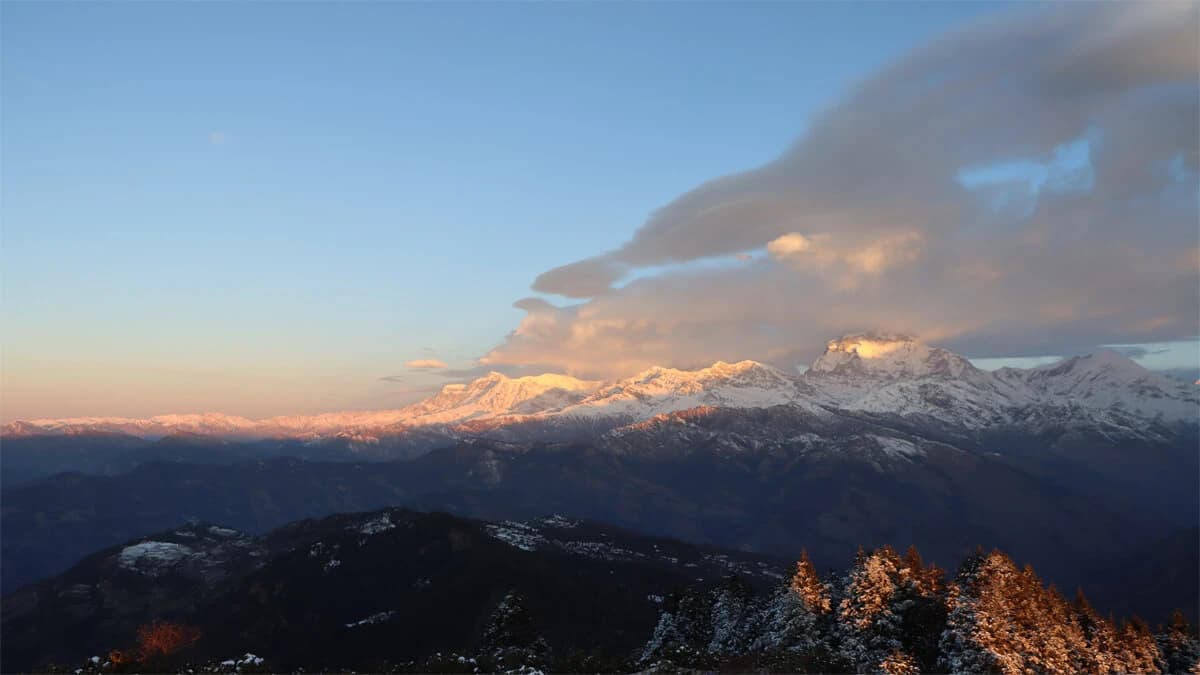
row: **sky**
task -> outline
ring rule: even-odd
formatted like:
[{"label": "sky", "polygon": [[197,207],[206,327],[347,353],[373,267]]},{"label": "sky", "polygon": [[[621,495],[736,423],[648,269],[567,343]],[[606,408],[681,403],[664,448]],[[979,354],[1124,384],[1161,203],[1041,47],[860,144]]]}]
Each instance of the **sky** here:
[{"label": "sky", "polygon": [[618,377],[652,364],[686,367],[751,358],[786,367],[807,363],[839,334],[874,330],[911,333],[989,365],[1038,362],[1111,344],[1161,369],[1200,369],[1200,235],[1197,231],[1197,7],[1174,2],[1149,6],[958,3],[4,3],[0,7],[0,410],[3,419],[212,411],[254,416],[402,406],[452,380],[491,370]]}]

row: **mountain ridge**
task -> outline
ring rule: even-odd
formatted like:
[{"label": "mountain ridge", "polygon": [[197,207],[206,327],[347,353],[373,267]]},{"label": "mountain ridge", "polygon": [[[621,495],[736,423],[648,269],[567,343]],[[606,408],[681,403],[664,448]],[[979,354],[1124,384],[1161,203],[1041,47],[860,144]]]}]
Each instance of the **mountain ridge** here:
[{"label": "mountain ridge", "polygon": [[614,427],[696,407],[755,408],[789,404],[811,412],[830,408],[927,416],[973,428],[1012,421],[1011,410],[1036,405],[1069,406],[1080,409],[1082,418],[1118,419],[1127,426],[1133,417],[1170,422],[1188,421],[1200,415],[1200,390],[1151,372],[1116,352],[1099,352],[1029,369],[980,370],[963,356],[907,337],[867,333],[830,340],[825,351],[806,372],[793,374],[756,361],[721,362],[694,371],[654,366],[628,378],[605,382],[584,380],[553,373],[513,378],[494,371],[471,382],[446,384],[432,397],[401,409],[329,413],[307,416],[280,416],[256,420],[218,413],[162,415],[142,419],[106,417],[18,420],[0,427],[0,435],[8,437],[109,432],[153,439],[180,432],[235,439],[319,439],[346,437],[369,441],[422,428],[472,433],[510,424],[557,424],[582,419],[615,419]]}]

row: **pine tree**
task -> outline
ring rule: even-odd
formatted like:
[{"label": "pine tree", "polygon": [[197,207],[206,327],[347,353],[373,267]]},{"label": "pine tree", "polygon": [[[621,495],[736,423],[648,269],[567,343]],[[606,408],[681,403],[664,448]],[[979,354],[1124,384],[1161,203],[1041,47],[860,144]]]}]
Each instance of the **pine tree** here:
[{"label": "pine tree", "polygon": [[639,659],[641,665],[650,666],[667,664],[692,668],[700,668],[709,665],[712,660],[709,656],[708,647],[712,640],[711,599],[707,594],[702,594],[693,588],[681,593],[673,593],[664,601],[663,609],[651,638],[643,649]]},{"label": "pine tree", "polygon": [[778,588],[765,605],[762,620],[763,630],[754,644],[754,650],[762,652],[787,652],[798,653],[816,649],[820,642],[827,641],[829,636],[823,619],[830,614],[832,605],[829,586],[820,579],[806,552],[802,551],[795,573],[789,581]]},{"label": "pine tree", "polygon": [[743,581],[735,577],[727,580],[710,593],[710,617],[711,635],[707,647],[708,653],[718,655],[741,655],[751,652],[757,637],[763,632],[762,620],[763,616],[762,609],[754,596],[753,589]]},{"label": "pine tree", "polygon": [[977,555],[964,564],[950,591],[950,609],[946,629],[942,635],[942,669],[954,672],[996,671],[1004,673],[1121,673],[1154,671],[1156,650],[1143,623],[1130,621],[1118,629],[1111,620],[1100,617],[1080,592],[1070,604],[1052,587],[1045,587],[1030,566],[1019,570],[1007,556],[994,552],[985,556]]},{"label": "pine tree", "polygon": [[800,558],[793,576],[760,602],[747,585],[731,579],[707,593],[694,590],[673,596],[666,604],[651,641],[646,645],[640,665],[651,670],[728,668],[796,672],[878,672],[904,674],[923,672],[1066,673],[1138,673],[1160,671],[1200,674],[1200,641],[1179,612],[1159,636],[1153,636],[1144,623],[1134,618],[1119,625],[1097,613],[1081,591],[1068,603],[1053,586],[1046,587],[1030,566],[1020,568],[1001,552],[977,553],[965,560],[952,583],[946,584],[941,570],[925,564],[914,547],[900,557],[888,546],[868,553],[861,551],[845,577],[822,580],[805,554]]},{"label": "pine tree", "polygon": [[1096,613],[1082,591],[1078,589],[1071,605],[1075,620],[1080,629],[1086,644],[1086,649],[1080,654],[1078,666],[1081,671],[1092,673],[1102,673],[1121,672],[1120,668],[1122,660],[1117,657],[1119,638],[1116,630],[1111,623],[1100,618]]},{"label": "pine tree", "polygon": [[1165,630],[1155,638],[1161,652],[1159,667],[1165,673],[1200,673],[1200,643],[1182,612],[1177,609],[1173,614]]},{"label": "pine tree", "polygon": [[935,565],[925,565],[915,546],[910,546],[904,557],[899,588],[898,605],[903,608],[901,641],[905,653],[911,656],[917,667],[922,670],[931,671],[936,669],[939,656],[939,638],[946,625],[947,615],[947,603],[944,571]]},{"label": "pine tree", "polygon": [[1121,662],[1117,672],[1128,673],[1145,673],[1159,670],[1158,664],[1161,659],[1161,653],[1147,624],[1136,617],[1123,622],[1119,637],[1121,646]]},{"label": "pine tree", "polygon": [[981,616],[981,596],[985,584],[995,583],[992,577],[999,571],[1009,571],[992,558],[979,551],[964,561],[948,593],[948,612],[947,623],[940,640],[941,659],[940,670],[954,673],[971,672],[995,672],[1001,670],[1001,662],[995,653],[979,639],[981,622],[985,628],[991,628],[991,617],[986,614]]},{"label": "pine tree", "polygon": [[524,597],[518,592],[514,590],[507,593],[493,612],[482,636],[482,652],[499,666],[514,667],[522,665],[529,666],[536,666],[546,663],[549,657],[549,648],[545,640],[538,635],[533,617],[527,608]]},{"label": "pine tree", "polygon": [[877,672],[885,659],[894,652],[903,651],[903,616],[910,606],[911,598],[902,592],[904,563],[892,548],[886,546],[867,555],[860,553],[854,566],[847,575],[837,613],[839,644],[838,653],[859,672]]},{"label": "pine tree", "polygon": [[830,588],[818,576],[815,567],[809,558],[806,550],[802,549],[800,558],[796,566],[796,570],[790,581],[790,587],[804,602],[810,611],[819,614],[828,614],[831,608]]}]

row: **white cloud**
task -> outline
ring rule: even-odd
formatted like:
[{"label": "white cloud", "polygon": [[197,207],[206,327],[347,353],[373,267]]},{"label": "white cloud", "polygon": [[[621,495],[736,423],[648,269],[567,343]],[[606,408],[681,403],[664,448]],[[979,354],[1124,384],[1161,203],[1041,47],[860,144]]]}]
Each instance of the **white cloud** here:
[{"label": "white cloud", "polygon": [[811,249],[813,244],[812,240],[799,233],[789,233],[780,236],[767,243],[767,250],[769,254],[778,259],[788,258],[807,251]]}]

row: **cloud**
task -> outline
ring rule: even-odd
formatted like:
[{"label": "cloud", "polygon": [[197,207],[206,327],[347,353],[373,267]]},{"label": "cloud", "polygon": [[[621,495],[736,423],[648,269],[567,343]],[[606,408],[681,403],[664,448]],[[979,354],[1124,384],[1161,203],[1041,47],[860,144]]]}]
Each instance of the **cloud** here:
[{"label": "cloud", "polygon": [[767,250],[769,254],[778,259],[786,259],[808,251],[812,248],[812,240],[799,233],[789,233],[780,236],[767,243]]},{"label": "cloud", "polygon": [[445,369],[448,367],[446,363],[437,359],[418,359],[405,362],[405,366],[411,370],[424,370]]},{"label": "cloud", "polygon": [[533,283],[533,289],[540,292],[559,294],[569,297],[588,297],[598,295],[608,291],[613,283],[619,280],[629,268],[605,256],[601,256],[552,269],[538,276]]},{"label": "cloud", "polygon": [[208,139],[211,145],[223,145],[226,141],[226,135],[224,131],[215,130],[208,133]]},{"label": "cloud", "polygon": [[1138,359],[1153,355],[1167,353],[1169,350],[1165,348],[1156,349],[1152,349],[1139,345],[1108,345],[1107,349],[1111,350],[1133,359]]},{"label": "cloud", "polygon": [[[549,367],[584,376],[618,376],[652,364],[685,366],[749,357],[787,366],[814,356],[829,337],[869,329],[910,333],[981,358],[1079,352],[1100,344],[1186,340],[1200,333],[1200,250],[1197,246],[1200,93],[1198,5],[1175,3],[1054,5],[969,27],[920,48],[863,82],[811,123],[804,136],[769,164],[703,183],[654,211],[627,244],[548,271],[536,278],[533,290],[575,299],[563,307],[539,299],[518,302],[526,317],[506,339],[479,360],[490,367]],[[766,252],[735,266],[692,265],[751,251]],[[997,177],[983,184],[962,180],[965,172]]]},{"label": "cloud", "polygon": [[382,381],[392,383],[400,383],[406,380],[405,376],[397,375],[390,375],[388,376],[384,376],[379,379]]}]

